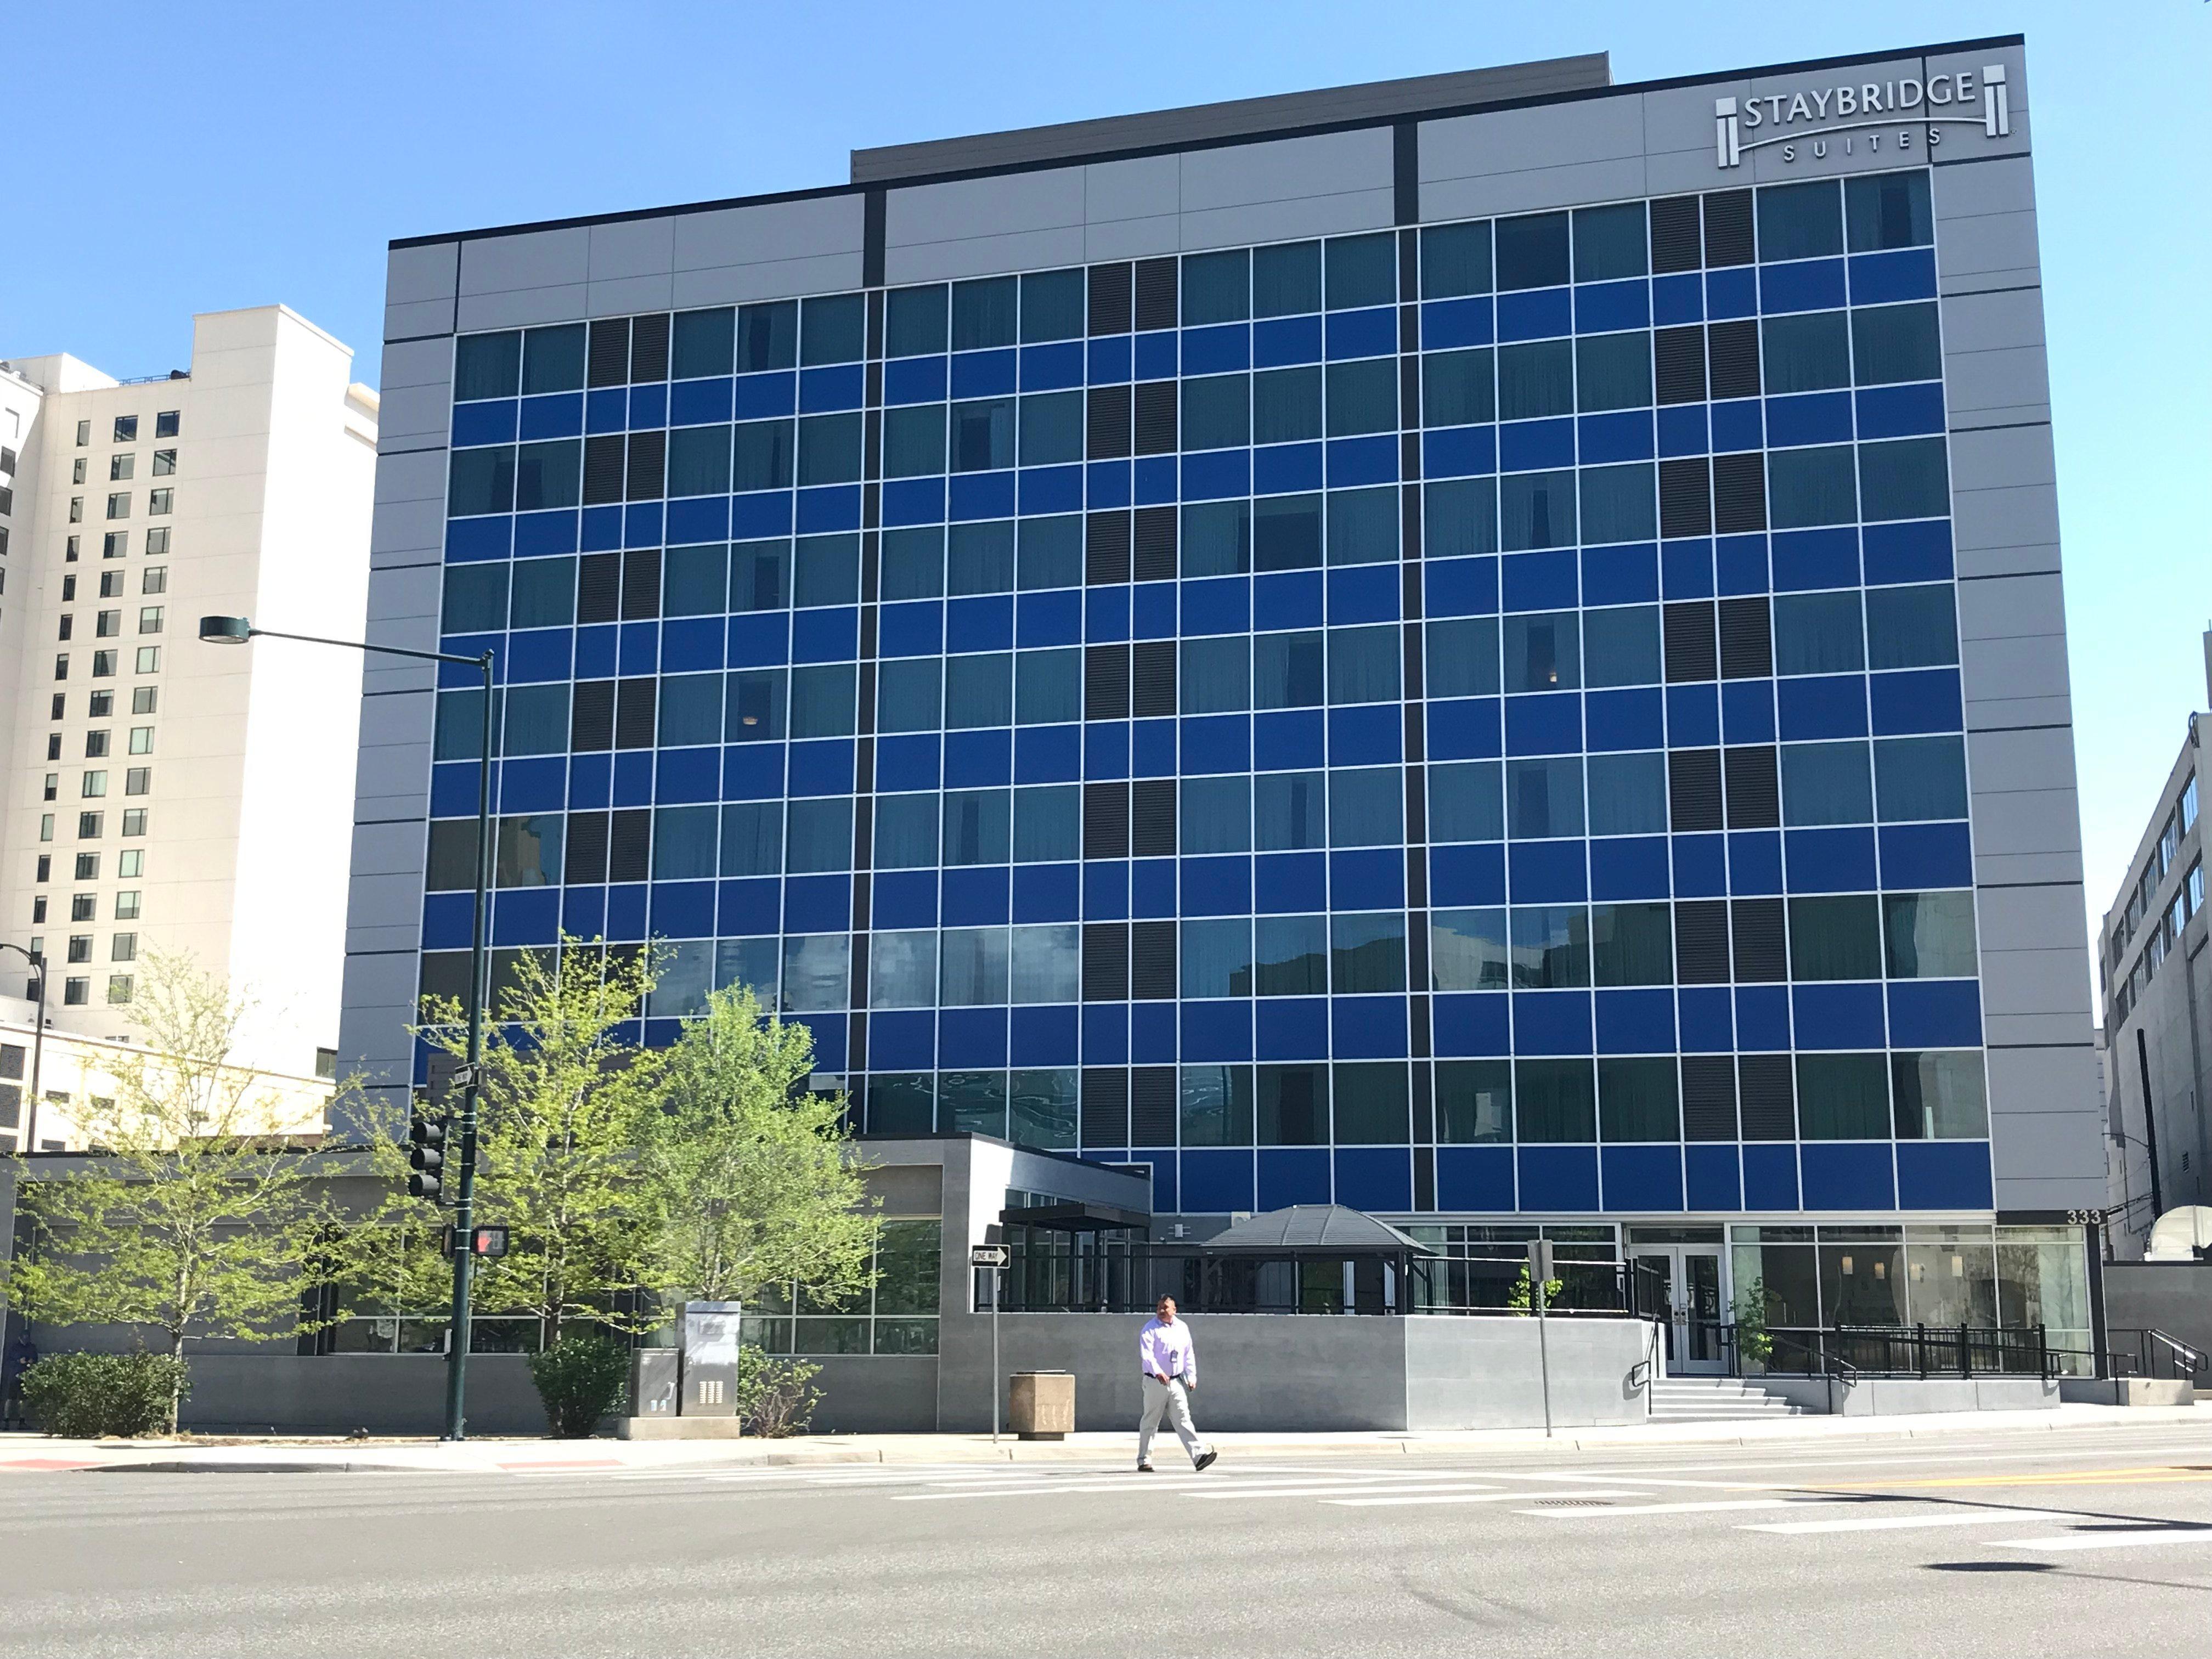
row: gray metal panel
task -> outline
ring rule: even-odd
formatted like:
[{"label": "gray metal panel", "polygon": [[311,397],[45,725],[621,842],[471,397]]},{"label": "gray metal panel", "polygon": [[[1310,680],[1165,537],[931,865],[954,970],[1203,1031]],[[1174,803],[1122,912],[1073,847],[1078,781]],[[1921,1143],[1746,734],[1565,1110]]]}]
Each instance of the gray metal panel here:
[{"label": "gray metal panel", "polygon": [[934,173],[948,173],[1201,143],[1246,134],[1359,120],[1382,120],[1424,111],[1601,88],[1611,84],[1607,55],[1595,54],[1187,107],[936,141],[853,151],[850,177],[854,183],[873,183]]},{"label": "gray metal panel", "polygon": [[678,271],[672,285],[672,304],[677,309],[745,302],[750,301],[851,291],[862,288],[862,253],[857,249],[848,252],[832,253],[789,260]]},{"label": "gray metal panel", "polygon": [[947,182],[888,191],[885,199],[884,240],[887,252],[927,244],[997,237],[1082,225],[1085,216],[1085,169],[1074,167],[1007,176]]},{"label": "gray metal panel", "polygon": [[1087,165],[1083,170],[1083,213],[1085,222],[1096,226],[1112,222],[1175,216],[1181,209],[1181,160],[1176,155],[1159,155]]},{"label": "gray metal panel", "polygon": [[680,274],[744,266],[775,266],[840,254],[860,255],[865,238],[865,204],[857,195],[790,202],[760,204],[675,216],[672,224],[672,270]]},{"label": "gray metal panel", "polygon": [[592,283],[586,289],[586,312],[591,317],[623,316],[641,312],[667,310],[672,308],[675,278],[665,273],[616,278]]},{"label": "gray metal panel", "polygon": [[1392,189],[1394,181],[1395,138],[1389,128],[1304,137],[1193,152],[1181,157],[1181,206],[1185,213]]},{"label": "gray metal panel", "polygon": [[1474,114],[1423,123],[1419,136],[1420,216],[1425,220],[1479,216],[1641,196],[1645,185],[1645,119],[1641,95],[1626,95],[1554,106]]},{"label": "gray metal panel", "polygon": [[512,289],[462,297],[457,309],[456,328],[462,332],[507,329],[571,321],[586,313],[589,289],[584,284]]},{"label": "gray metal panel", "polygon": [[459,243],[444,243],[389,249],[384,337],[386,340],[404,339],[414,336],[450,332],[453,327],[454,300],[458,288]]},{"label": "gray metal panel", "polygon": [[594,284],[627,278],[670,276],[675,267],[675,219],[669,216],[600,223],[587,228],[587,279]]},{"label": "gray metal panel", "polygon": [[464,301],[471,297],[583,283],[590,279],[591,230],[582,226],[471,240],[462,245],[459,292]]},{"label": "gray metal panel", "polygon": [[429,339],[392,342],[383,347],[378,424],[380,449],[394,451],[441,446],[447,441],[451,398],[452,343],[443,335]]}]

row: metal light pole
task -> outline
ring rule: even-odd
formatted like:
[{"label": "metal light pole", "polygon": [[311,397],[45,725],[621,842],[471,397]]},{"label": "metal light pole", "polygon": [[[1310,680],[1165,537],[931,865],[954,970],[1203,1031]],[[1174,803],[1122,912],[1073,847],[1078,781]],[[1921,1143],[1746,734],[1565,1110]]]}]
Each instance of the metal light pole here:
[{"label": "metal light pole", "polygon": [[488,921],[492,864],[491,775],[494,729],[495,653],[489,649],[475,657],[299,635],[256,628],[244,617],[206,616],[200,618],[198,635],[202,641],[241,645],[256,637],[270,637],[338,647],[360,652],[477,667],[482,675],[483,696],[477,811],[477,851],[471,943],[471,971],[467,1006],[467,1058],[459,1079],[464,1085],[459,1127],[459,1175],[453,1206],[453,1275],[448,1346],[448,1371],[442,1439],[457,1442],[465,1438],[465,1371],[471,1344],[473,1200],[489,965]]},{"label": "metal light pole", "polygon": [[46,1023],[47,971],[44,957],[13,942],[0,941],[0,950],[14,951],[23,956],[37,979],[36,1010],[29,1101],[21,1150],[26,1153],[36,1150],[35,1131],[38,1106],[40,1100],[44,1033]]}]

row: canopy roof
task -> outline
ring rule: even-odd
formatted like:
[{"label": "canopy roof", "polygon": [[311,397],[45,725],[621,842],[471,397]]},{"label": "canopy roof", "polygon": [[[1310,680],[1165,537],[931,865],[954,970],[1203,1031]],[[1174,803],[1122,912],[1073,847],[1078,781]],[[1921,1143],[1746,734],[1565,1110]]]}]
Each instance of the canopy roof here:
[{"label": "canopy roof", "polygon": [[1237,1222],[1199,1246],[1206,1251],[1251,1254],[1437,1255],[1439,1252],[1402,1231],[1365,1213],[1338,1205],[1296,1206],[1253,1215]]}]

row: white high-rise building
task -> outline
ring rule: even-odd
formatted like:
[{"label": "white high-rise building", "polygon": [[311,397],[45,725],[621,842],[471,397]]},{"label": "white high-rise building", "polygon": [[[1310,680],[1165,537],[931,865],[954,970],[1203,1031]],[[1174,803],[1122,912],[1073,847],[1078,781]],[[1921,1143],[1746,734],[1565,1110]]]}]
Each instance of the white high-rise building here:
[{"label": "white high-rise building", "polygon": [[[197,640],[202,613],[243,614],[271,629],[357,640],[364,624],[378,395],[351,380],[351,349],[283,306],[198,315],[190,370],[120,381],[66,354],[0,361],[0,936],[42,954],[50,963],[49,1029],[102,1038],[134,1036],[131,1008],[149,949],[185,953],[258,1003],[237,1058],[258,1068],[310,1076],[330,1063],[337,1036],[361,665],[349,653],[276,641],[228,650]],[[0,1017],[28,1018],[24,958],[0,951]],[[12,1145],[14,1126],[0,1122],[0,1148]]]}]

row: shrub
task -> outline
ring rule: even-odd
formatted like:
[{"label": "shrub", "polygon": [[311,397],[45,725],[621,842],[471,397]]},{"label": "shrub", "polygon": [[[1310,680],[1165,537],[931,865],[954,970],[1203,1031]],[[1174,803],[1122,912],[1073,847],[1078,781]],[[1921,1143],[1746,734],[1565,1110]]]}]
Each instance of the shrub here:
[{"label": "shrub", "polygon": [[22,1370],[19,1382],[23,1410],[33,1423],[49,1435],[69,1437],[137,1437],[167,1431],[173,1427],[173,1407],[190,1390],[185,1362],[170,1356],[138,1352],[127,1353],[69,1352],[44,1357]]},{"label": "shrub", "polygon": [[587,1332],[565,1334],[550,1347],[529,1356],[529,1368],[554,1437],[564,1438],[588,1437],[623,1397],[628,1386],[629,1352],[623,1345],[601,1333]]},{"label": "shrub", "polygon": [[811,1383],[822,1368],[803,1361],[770,1358],[759,1348],[741,1346],[734,1403],[746,1431],[763,1437],[782,1437],[805,1431],[821,1395]]}]

